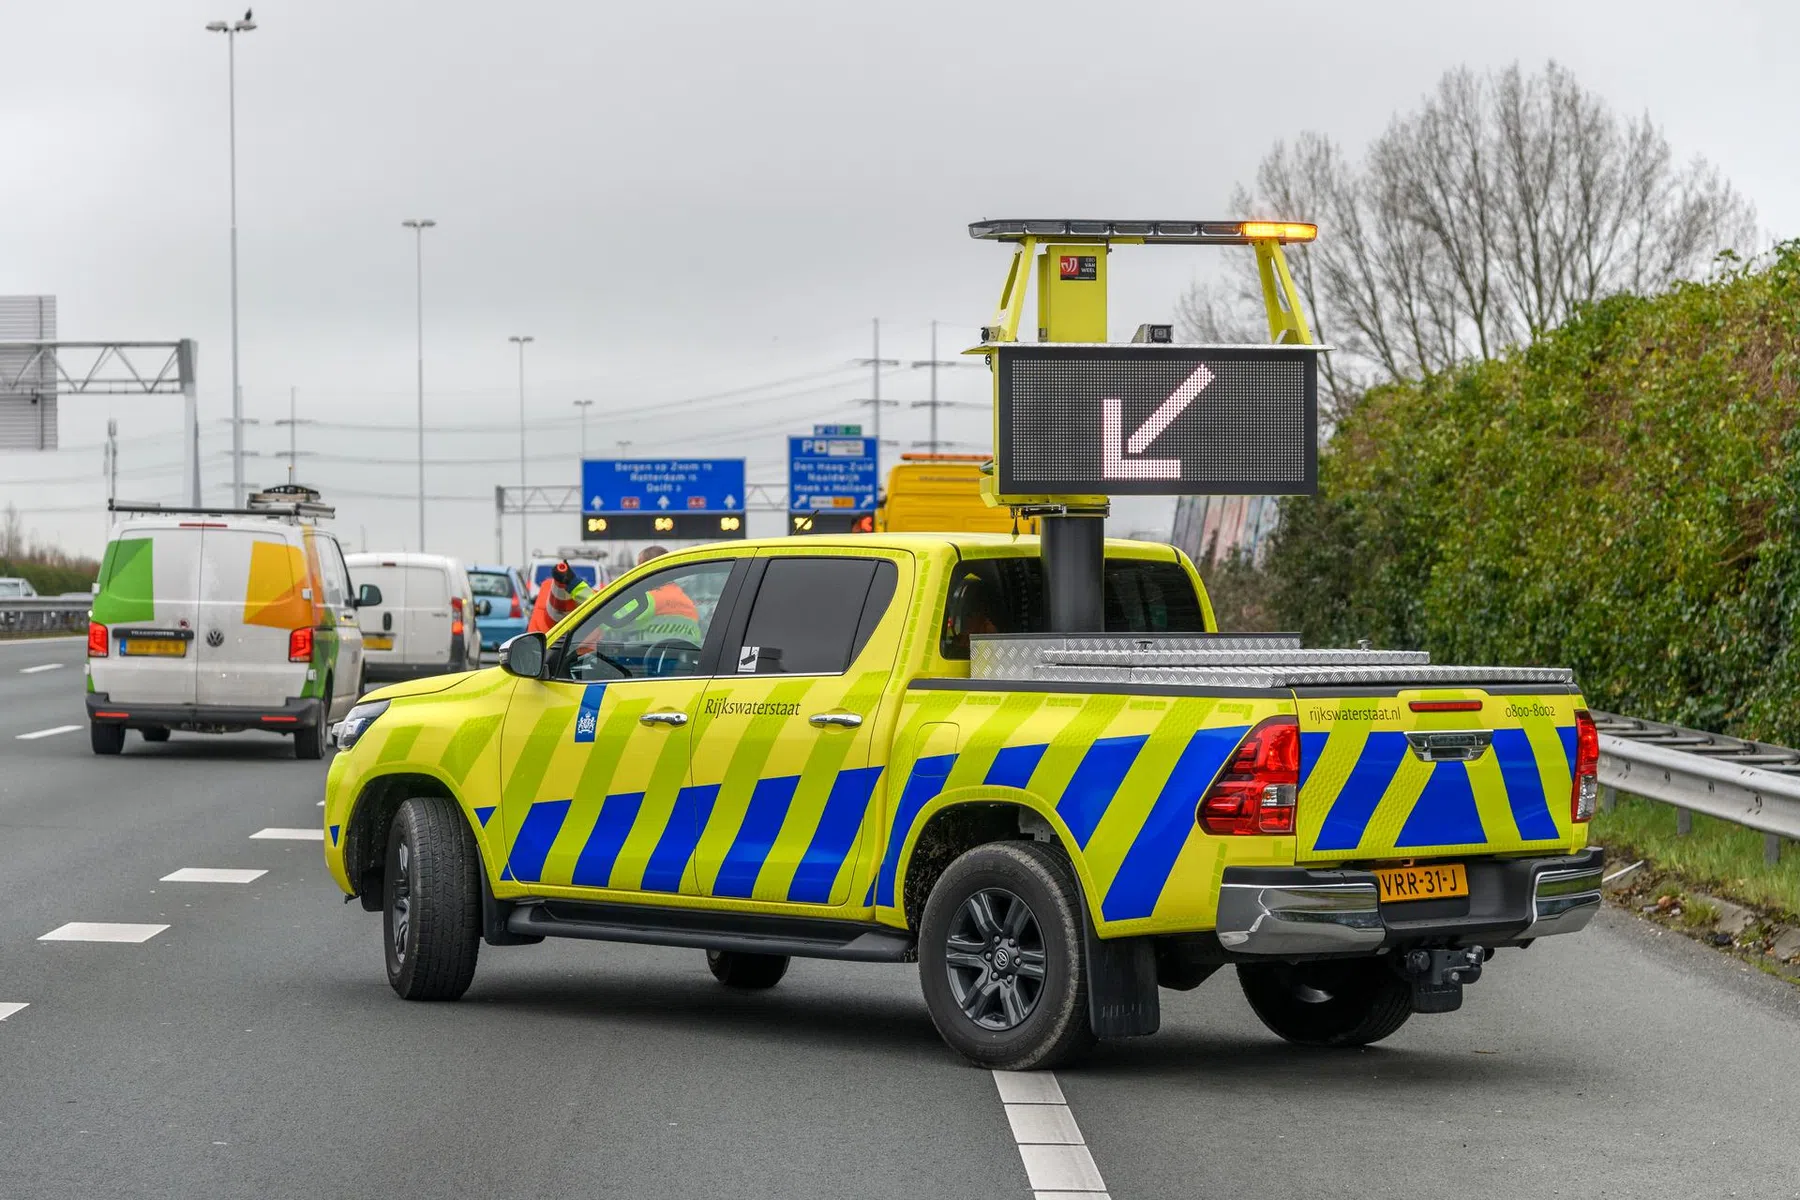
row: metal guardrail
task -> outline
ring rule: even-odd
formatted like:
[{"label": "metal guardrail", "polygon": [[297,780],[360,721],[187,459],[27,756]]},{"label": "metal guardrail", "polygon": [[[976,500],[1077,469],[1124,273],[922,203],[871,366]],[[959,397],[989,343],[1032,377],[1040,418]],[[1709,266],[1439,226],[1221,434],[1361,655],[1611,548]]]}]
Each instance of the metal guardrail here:
[{"label": "metal guardrail", "polygon": [[0,637],[43,632],[83,632],[86,628],[92,603],[91,597],[36,597],[0,599]]},{"label": "metal guardrail", "polygon": [[1704,732],[1675,725],[1595,711],[1601,753],[1599,770],[1602,808],[1611,809],[1618,790],[1677,806],[1677,833],[1691,832],[1691,813],[1699,812],[1764,833],[1766,863],[1779,862],[1782,838],[1800,840],[1800,751],[1757,741]]}]

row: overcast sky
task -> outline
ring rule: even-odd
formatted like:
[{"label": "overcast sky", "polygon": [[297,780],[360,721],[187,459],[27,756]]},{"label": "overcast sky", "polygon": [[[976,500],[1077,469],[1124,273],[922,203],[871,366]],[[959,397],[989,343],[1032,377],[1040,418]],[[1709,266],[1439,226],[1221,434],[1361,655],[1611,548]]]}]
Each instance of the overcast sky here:
[{"label": "overcast sky", "polygon": [[[1777,236],[1800,229],[1800,161],[1782,115],[1800,111],[1800,79],[1787,60],[1800,38],[1800,6],[1717,3],[1318,4],[850,2],[677,3],[257,0],[257,28],[237,45],[242,363],[250,482],[280,482],[290,387],[302,418],[340,424],[300,427],[301,474],[340,505],[339,528],[352,548],[417,548],[416,502],[416,473],[413,435],[347,427],[414,422],[414,242],[401,219],[425,216],[425,348],[428,427],[493,426],[428,433],[429,548],[485,562],[495,558],[493,486],[518,483],[518,361],[508,334],[530,334],[526,386],[531,483],[576,483],[577,399],[591,400],[590,452],[748,456],[753,481],[783,482],[785,437],[818,421],[865,420],[869,318],[883,318],[883,356],[924,360],[934,318],[945,358],[972,342],[998,294],[1005,251],[966,238],[967,222],[993,216],[1214,217],[1274,140],[1313,127],[1357,149],[1454,66],[1561,61],[1620,110],[1650,113],[1682,156],[1703,154],[1723,169]],[[200,347],[204,482],[230,482],[226,40],[202,25],[239,11],[189,0],[11,0],[0,13],[0,294],[55,294],[63,339],[195,337]],[[105,531],[100,445],[108,416],[120,420],[122,497],[175,500],[180,494],[179,399],[65,398],[59,453],[0,456],[0,503],[17,503],[29,527],[75,551],[97,552]],[[1113,337],[1170,314],[1177,294],[1227,250],[1123,249],[1111,260]],[[925,371],[886,376],[887,434],[907,448],[925,436]],[[942,395],[972,405],[945,415],[945,436],[985,447],[984,372],[945,371]],[[1121,503],[1113,529],[1167,529],[1168,501]],[[534,548],[571,541],[575,517],[539,517],[529,532]],[[752,533],[779,532],[775,515],[753,518]],[[508,521],[506,553],[518,559],[517,519]]]}]

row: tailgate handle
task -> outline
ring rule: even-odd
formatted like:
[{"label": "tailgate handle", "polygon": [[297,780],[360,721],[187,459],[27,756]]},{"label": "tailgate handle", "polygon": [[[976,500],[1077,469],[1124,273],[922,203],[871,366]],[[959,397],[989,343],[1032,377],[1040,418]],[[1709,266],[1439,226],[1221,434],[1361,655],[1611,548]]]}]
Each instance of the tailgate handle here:
[{"label": "tailgate handle", "polygon": [[662,724],[674,727],[679,727],[688,723],[689,718],[686,712],[680,711],[645,712],[638,720],[645,725]]},{"label": "tailgate handle", "polygon": [[859,728],[864,719],[858,714],[846,712],[825,712],[812,715],[808,720],[811,725],[821,728],[833,727],[850,729]]},{"label": "tailgate handle", "polygon": [[1412,753],[1421,760],[1429,762],[1458,761],[1472,761],[1481,757],[1489,748],[1493,735],[1493,730],[1441,730],[1437,731],[1408,731],[1405,735]]}]

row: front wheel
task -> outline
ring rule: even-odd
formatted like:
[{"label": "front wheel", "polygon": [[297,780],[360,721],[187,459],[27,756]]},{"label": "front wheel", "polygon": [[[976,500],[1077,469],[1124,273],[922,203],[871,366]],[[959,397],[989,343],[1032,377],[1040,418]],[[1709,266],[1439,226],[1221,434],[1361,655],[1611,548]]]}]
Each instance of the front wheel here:
[{"label": "front wheel", "polygon": [[390,827],[383,891],[385,959],[389,983],[402,998],[413,1000],[452,1000],[461,996],[473,980],[481,934],[481,888],[479,854],[466,820],[454,803],[439,797],[415,797],[402,803]]},{"label": "front wheel", "polygon": [[726,951],[706,951],[708,967],[715,978],[727,987],[749,990],[760,990],[773,987],[783,978],[790,964],[789,956]]},{"label": "front wheel", "polygon": [[977,1065],[1006,1071],[1061,1067],[1089,1050],[1096,1040],[1089,1021],[1080,888],[1066,857],[1056,848],[1033,842],[998,842],[979,846],[963,854],[944,871],[926,901],[919,932],[920,981],[932,1020],[946,1043]]},{"label": "front wheel", "polygon": [[1238,967],[1240,986],[1263,1025],[1284,1039],[1302,1045],[1335,1047],[1368,1045],[1396,1032],[1411,1015],[1411,986],[1378,958],[1356,958],[1295,963],[1241,963]]}]

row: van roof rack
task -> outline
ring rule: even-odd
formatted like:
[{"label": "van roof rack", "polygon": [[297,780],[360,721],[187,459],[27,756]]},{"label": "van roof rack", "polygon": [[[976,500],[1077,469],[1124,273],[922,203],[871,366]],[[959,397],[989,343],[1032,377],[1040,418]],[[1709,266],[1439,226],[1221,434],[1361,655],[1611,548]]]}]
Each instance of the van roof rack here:
[{"label": "van roof rack", "polygon": [[157,502],[108,501],[108,512],[151,514],[212,516],[247,516],[298,519],[302,518],[327,519],[335,517],[335,507],[321,502],[319,492],[303,485],[287,484],[266,489],[248,496],[245,507],[167,505]]}]

